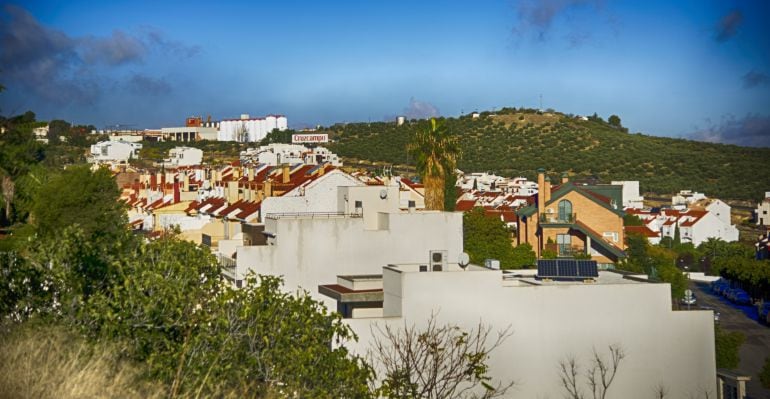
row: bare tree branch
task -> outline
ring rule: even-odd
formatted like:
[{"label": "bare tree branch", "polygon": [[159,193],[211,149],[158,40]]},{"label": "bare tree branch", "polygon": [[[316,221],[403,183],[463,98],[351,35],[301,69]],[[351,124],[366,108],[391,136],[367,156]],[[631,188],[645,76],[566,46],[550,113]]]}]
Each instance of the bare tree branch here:
[{"label": "bare tree branch", "polygon": [[493,382],[487,364],[489,354],[511,335],[509,327],[499,332],[494,340],[490,340],[491,328],[480,322],[476,328],[466,331],[455,325],[438,325],[436,315],[432,314],[424,328],[419,330],[413,325],[408,325],[398,328],[388,325],[384,326],[373,325],[372,330],[374,340],[368,356],[384,373],[380,387],[375,387],[379,394],[387,397],[434,398],[491,398],[503,396],[515,383]]}]

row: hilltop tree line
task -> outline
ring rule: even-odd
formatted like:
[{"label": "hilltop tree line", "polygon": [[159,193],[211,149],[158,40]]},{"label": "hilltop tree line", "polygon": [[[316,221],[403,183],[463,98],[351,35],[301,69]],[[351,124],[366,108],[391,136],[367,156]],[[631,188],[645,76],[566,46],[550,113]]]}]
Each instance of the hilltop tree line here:
[{"label": "hilltop tree line", "polygon": [[[639,180],[641,191],[663,194],[674,193],[684,189],[692,189],[723,198],[750,200],[759,199],[770,184],[770,176],[752,172],[770,168],[770,149],[708,143],[679,139],[625,133],[618,116],[610,117],[607,123],[599,117],[589,117],[587,121],[557,113],[542,113],[537,110],[506,108],[493,114],[484,111],[479,118],[465,117],[440,119],[448,134],[458,136],[462,155],[457,165],[463,171],[490,171],[507,177],[520,176],[535,179],[537,168],[543,167],[555,174],[567,171],[575,178],[590,178],[605,182],[613,180]],[[341,156],[362,160],[414,165],[417,160],[406,150],[413,137],[429,128],[429,120],[412,120],[400,126],[389,122],[337,124],[324,129],[333,140],[329,147]]]}]

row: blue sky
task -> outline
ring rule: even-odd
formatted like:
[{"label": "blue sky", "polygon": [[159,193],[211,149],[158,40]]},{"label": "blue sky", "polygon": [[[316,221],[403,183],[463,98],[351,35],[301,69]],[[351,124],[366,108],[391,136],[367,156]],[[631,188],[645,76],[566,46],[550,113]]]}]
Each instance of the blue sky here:
[{"label": "blue sky", "polygon": [[335,2],[285,1],[268,2],[116,1],[26,1],[22,3],[4,3],[0,12],[0,82],[8,88],[0,97],[0,112],[7,114],[33,109],[41,119],[59,118],[102,126],[119,123],[151,127],[179,125],[190,115],[211,115],[214,119],[273,113],[286,114],[292,127],[350,121],[376,121],[402,114],[424,117],[437,114],[447,116],[508,106],[538,107],[541,93],[544,107],[577,114],[619,115],[632,132],[754,145],[770,146],[770,3],[764,0],[672,1],[549,0],[454,2],[366,1]]}]

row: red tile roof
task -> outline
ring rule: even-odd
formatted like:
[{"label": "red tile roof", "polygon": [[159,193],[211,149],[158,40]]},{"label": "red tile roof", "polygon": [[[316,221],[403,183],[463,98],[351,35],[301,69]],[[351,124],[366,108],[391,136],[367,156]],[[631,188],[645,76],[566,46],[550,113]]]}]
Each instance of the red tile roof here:
[{"label": "red tile roof", "polygon": [[463,212],[468,211],[474,208],[477,201],[473,200],[461,200],[456,203],[455,210]]},{"label": "red tile roof", "polygon": [[655,232],[645,226],[625,226],[625,232],[628,234],[639,234],[644,236],[650,238],[660,237],[660,233]]}]

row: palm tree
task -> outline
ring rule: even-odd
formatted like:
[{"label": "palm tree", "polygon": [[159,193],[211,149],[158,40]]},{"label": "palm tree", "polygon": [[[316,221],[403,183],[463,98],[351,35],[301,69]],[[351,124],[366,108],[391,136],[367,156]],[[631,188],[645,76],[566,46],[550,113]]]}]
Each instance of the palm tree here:
[{"label": "palm tree", "polygon": [[433,210],[444,210],[444,199],[445,179],[448,173],[454,173],[461,151],[457,136],[450,135],[443,124],[432,118],[430,122],[430,129],[421,131],[416,134],[408,147],[409,152],[415,158],[417,171],[422,177],[425,190],[425,201],[426,209]]}]

